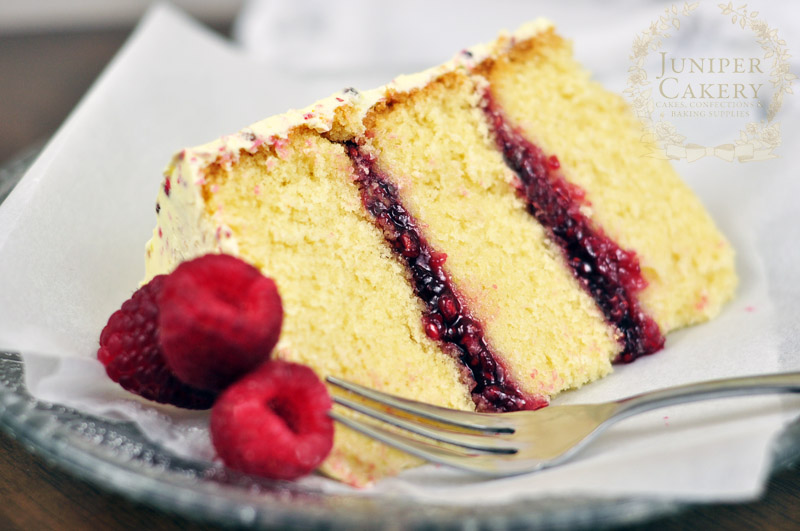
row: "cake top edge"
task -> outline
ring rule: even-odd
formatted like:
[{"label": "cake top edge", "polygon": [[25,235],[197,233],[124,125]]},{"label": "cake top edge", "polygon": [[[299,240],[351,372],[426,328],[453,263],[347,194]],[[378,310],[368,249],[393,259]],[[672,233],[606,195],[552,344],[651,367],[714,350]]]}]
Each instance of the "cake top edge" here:
[{"label": "cake top edge", "polygon": [[417,73],[398,76],[385,85],[363,92],[351,87],[343,89],[304,108],[295,109],[260,120],[232,134],[223,136],[207,143],[184,149],[175,154],[167,169],[167,173],[182,162],[191,161],[190,166],[201,167],[214,163],[234,161],[242,150],[253,154],[263,145],[278,145],[289,136],[290,132],[299,127],[306,127],[321,133],[330,132],[335,123],[339,109],[349,108],[355,112],[355,116],[363,117],[374,105],[386,97],[389,93],[408,92],[424,86],[445,73],[457,70],[469,70],[486,59],[506,51],[516,42],[532,38],[555,27],[553,22],[544,18],[538,18],[521,25],[514,32],[502,31],[495,40],[465,48],[450,60]]},{"label": "cake top edge", "polygon": [[454,60],[468,66],[472,66],[500,53],[507,51],[515,43],[533,38],[542,33],[555,28],[555,24],[548,19],[541,17],[525,23],[520,26],[513,32],[501,31],[496,39],[492,41],[475,45],[465,49],[456,56]]}]

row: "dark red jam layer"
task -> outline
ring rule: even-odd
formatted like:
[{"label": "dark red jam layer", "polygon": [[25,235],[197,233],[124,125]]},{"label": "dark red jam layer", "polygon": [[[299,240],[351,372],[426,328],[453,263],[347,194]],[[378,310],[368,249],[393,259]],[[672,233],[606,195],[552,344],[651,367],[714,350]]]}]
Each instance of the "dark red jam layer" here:
[{"label": "dark red jam layer", "polygon": [[592,223],[579,209],[585,201],[583,190],[565,180],[558,172],[560,165],[557,157],[545,155],[542,150],[527,140],[518,128],[513,127],[489,92],[486,93],[484,109],[494,133],[497,145],[502,152],[507,164],[520,178],[520,192],[526,199],[529,211],[548,231],[551,237],[562,249],[573,272],[601,309],[606,319],[620,331],[623,349],[619,359],[627,363],[641,356],[655,352],[663,347],[664,339],[655,321],[644,313],[635,295],[647,285],[641,273],[638,259],[634,252],[624,250]]},{"label": "dark red jam layer", "polygon": [[416,294],[424,302],[423,327],[429,337],[442,343],[444,350],[454,355],[468,368],[475,383],[471,396],[480,411],[511,411],[540,408],[548,404],[545,398],[527,396],[506,374],[506,370],[488,345],[480,323],[472,317],[456,292],[444,267],[447,255],[435,251],[423,237],[414,218],[401,203],[396,188],[388,178],[378,170],[374,157],[360,150],[356,144],[345,145],[356,169],[356,179],[365,207],[398,257],[406,264]]}]

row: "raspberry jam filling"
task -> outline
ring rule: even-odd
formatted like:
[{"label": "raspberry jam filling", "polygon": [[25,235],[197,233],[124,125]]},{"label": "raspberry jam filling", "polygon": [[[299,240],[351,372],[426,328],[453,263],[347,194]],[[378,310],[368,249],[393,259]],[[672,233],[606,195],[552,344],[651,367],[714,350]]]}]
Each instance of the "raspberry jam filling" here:
[{"label": "raspberry jam filling", "polygon": [[623,347],[619,360],[628,362],[661,349],[664,344],[664,338],[654,320],[645,314],[635,295],[648,284],[641,274],[638,259],[634,252],[624,250],[608,237],[581,212],[580,207],[586,202],[583,190],[565,180],[559,173],[560,164],[556,156],[546,156],[542,150],[527,140],[518,128],[514,128],[487,90],[484,109],[497,144],[510,168],[516,173],[520,180],[519,192],[524,196],[530,213],[548,230],[552,240],[561,247],[574,274],[598,305],[607,320],[618,329]]},{"label": "raspberry jam filling", "polygon": [[456,292],[444,265],[447,255],[435,251],[423,237],[414,218],[401,203],[396,188],[378,168],[374,157],[362,151],[355,144],[349,143],[345,146],[355,166],[356,182],[360,190],[362,201],[396,254],[405,264],[411,276],[415,292],[425,305],[422,321],[425,332],[430,338],[442,343],[445,351],[454,355],[468,368],[475,383],[471,396],[480,411],[510,411],[539,408],[548,404],[546,398],[526,395],[507,375],[507,371],[488,345],[481,324],[472,317]]}]

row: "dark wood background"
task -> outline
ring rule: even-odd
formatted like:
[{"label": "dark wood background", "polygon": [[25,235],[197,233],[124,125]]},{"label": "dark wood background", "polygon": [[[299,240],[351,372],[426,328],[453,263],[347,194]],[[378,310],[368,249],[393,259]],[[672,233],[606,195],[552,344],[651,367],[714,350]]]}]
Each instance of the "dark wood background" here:
[{"label": "dark wood background", "polygon": [[[130,28],[50,33],[0,35],[0,166],[4,165],[21,152],[44,141],[52,135],[130,33]],[[0,433],[0,530],[79,529],[147,529],[152,530],[217,529],[210,525],[202,525],[134,503],[70,476],[30,453],[8,436]],[[753,503],[697,506],[676,515],[626,529],[800,529],[800,468],[796,467],[773,477],[762,499]],[[227,33],[229,25],[215,28],[222,33]]]}]

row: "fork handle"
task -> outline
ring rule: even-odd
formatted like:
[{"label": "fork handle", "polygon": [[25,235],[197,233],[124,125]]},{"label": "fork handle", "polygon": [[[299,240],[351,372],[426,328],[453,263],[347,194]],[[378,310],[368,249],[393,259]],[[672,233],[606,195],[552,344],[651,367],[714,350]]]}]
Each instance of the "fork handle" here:
[{"label": "fork handle", "polygon": [[685,385],[648,392],[616,401],[619,406],[617,412],[618,418],[622,418],[649,410],[671,405],[708,399],[747,395],[790,392],[795,393],[800,392],[800,372],[792,372],[776,374],[720,379]]}]

